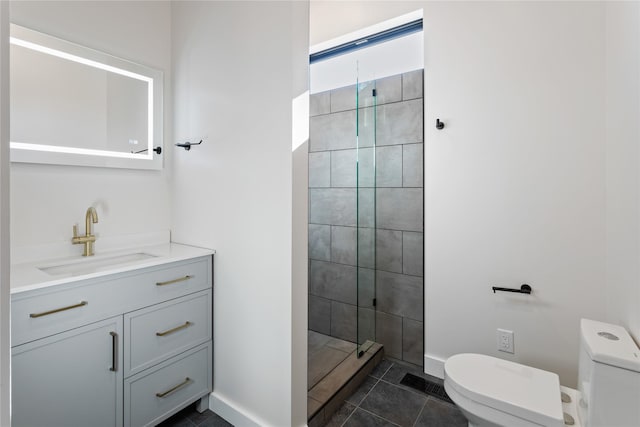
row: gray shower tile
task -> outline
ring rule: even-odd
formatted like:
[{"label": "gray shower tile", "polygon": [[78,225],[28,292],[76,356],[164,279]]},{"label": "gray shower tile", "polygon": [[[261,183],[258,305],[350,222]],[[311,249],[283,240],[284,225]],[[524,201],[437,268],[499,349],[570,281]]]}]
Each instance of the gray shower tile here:
[{"label": "gray shower tile", "polygon": [[424,361],[423,348],[423,322],[416,321],[408,318],[402,318],[402,355],[401,359],[407,362],[417,365],[422,365]]},{"label": "gray shower tile", "polygon": [[309,258],[317,260],[330,261],[331,227],[328,225],[308,224],[309,240]]},{"label": "gray shower tile", "polygon": [[359,83],[358,90],[358,102],[357,104],[359,108],[368,107],[373,106],[375,100],[373,96],[373,91],[376,87],[376,81],[368,81]]},{"label": "gray shower tile", "polygon": [[312,260],[310,264],[309,285],[309,290],[310,294],[351,304],[356,304],[356,268],[351,266]]},{"label": "gray shower tile", "polygon": [[374,228],[358,228],[358,242],[357,246],[358,256],[358,264],[360,267],[371,268],[375,268],[374,257]]},{"label": "gray shower tile", "polygon": [[416,143],[423,141],[423,108],[422,99],[406,101],[384,105],[377,107],[376,136],[376,146]]},{"label": "gray shower tile", "polygon": [[375,310],[367,308],[359,307],[357,310],[357,319],[358,317],[357,329],[358,343],[365,343],[366,341],[370,341],[375,342],[375,332],[376,328],[375,321]]},{"label": "gray shower tile", "polygon": [[333,114],[310,117],[310,137],[309,150],[310,152],[352,148],[356,148],[356,112],[353,110]]},{"label": "gray shower tile", "polygon": [[402,99],[402,75],[396,75],[376,80],[377,105],[401,101]]},{"label": "gray shower tile", "polygon": [[335,349],[340,350],[347,353],[352,353],[356,348],[356,344],[351,342],[346,341],[338,338],[328,337],[328,341],[327,341],[326,345]]},{"label": "gray shower tile", "polygon": [[376,232],[376,265],[377,269],[394,272],[402,273],[403,242],[402,231],[379,229]]},{"label": "gray shower tile", "polygon": [[331,311],[330,300],[312,295],[309,295],[308,308],[308,325],[309,329],[326,335],[330,334],[330,321]]},{"label": "gray shower tile", "polygon": [[410,276],[382,271],[378,270],[376,275],[377,301],[377,306],[378,310],[384,312],[410,318],[415,320],[422,321],[423,317],[423,281],[421,277]]},{"label": "gray shower tile", "polygon": [[[309,222],[317,224],[326,224],[352,226],[356,226],[356,189],[348,189],[330,188],[328,189],[309,189],[309,209],[310,215]],[[374,197],[371,193],[371,201]]]},{"label": "gray shower tile", "polygon": [[374,218],[376,213],[376,209],[374,193],[375,189],[371,188],[360,188],[358,191],[358,205],[357,209],[358,213],[358,227],[364,227],[373,228],[375,225]]},{"label": "gray shower tile", "polygon": [[336,301],[331,301],[331,336],[354,342],[356,341],[357,325],[357,311],[355,305],[341,303]]},{"label": "gray shower tile", "polygon": [[409,72],[402,74],[402,92],[403,100],[406,100],[418,98],[423,98],[423,70],[417,70]]},{"label": "gray shower tile", "polygon": [[407,187],[423,187],[423,143],[418,144],[413,144],[403,145],[402,168],[402,186]]},{"label": "gray shower tile", "polygon": [[357,229],[353,227],[331,226],[331,261],[337,263],[352,265],[356,265],[356,233]]},{"label": "gray shower tile", "polygon": [[328,346],[324,346],[316,352],[308,356],[307,385],[308,389],[312,388],[323,378],[328,374],[337,366],[348,357],[349,353]]},{"label": "gray shower tile", "polygon": [[366,147],[364,148],[359,148],[357,152],[357,186],[361,188],[364,187],[375,187],[374,176],[376,160],[373,147]]},{"label": "gray shower tile", "polygon": [[376,112],[382,107],[375,108],[371,106],[366,108],[359,108],[357,117],[358,125],[357,133],[358,137],[357,146],[361,148],[366,147],[372,147],[375,145],[380,145],[377,140],[376,133],[375,134],[376,128],[377,118],[380,115]]},{"label": "gray shower tile", "polygon": [[397,316],[379,311],[376,311],[376,341],[384,346],[385,355],[397,359],[402,359],[403,352],[402,317]]},{"label": "gray shower tile", "polygon": [[375,161],[376,171],[376,181],[375,183],[377,187],[402,187],[403,183],[403,146],[400,145],[396,146],[385,146],[376,148],[376,157]]},{"label": "gray shower tile", "polygon": [[309,356],[319,350],[326,345],[332,338],[326,334],[320,333],[310,329],[308,332],[308,349],[307,354]]},{"label": "gray shower tile", "polygon": [[356,88],[355,84],[348,86],[331,90],[331,112],[333,113],[348,110],[354,110],[356,107]]},{"label": "gray shower tile", "polygon": [[[375,86],[377,97],[376,101],[378,105],[394,102],[402,101],[402,75],[397,75],[375,80]],[[372,90],[374,86],[371,82],[367,82],[365,87],[362,83],[359,93],[360,98],[359,103],[359,107],[368,107],[374,105],[374,100],[372,94]]]},{"label": "gray shower tile", "polygon": [[355,149],[351,149],[349,150],[339,150],[331,152],[331,181],[331,187],[356,187],[356,165],[357,153]]},{"label": "gray shower tile", "polygon": [[423,233],[417,232],[403,232],[403,261],[402,273],[417,276],[423,276],[423,247],[424,249],[423,240]]},{"label": "gray shower tile", "polygon": [[378,188],[376,191],[376,213],[377,227],[379,228],[410,231],[423,231],[423,190],[420,188]]},{"label": "gray shower tile", "polygon": [[328,91],[314,94],[310,94],[310,116],[315,116],[330,113],[330,92]]},{"label": "gray shower tile", "polygon": [[375,270],[366,268],[358,268],[357,287],[357,306],[364,308],[373,308],[373,301],[375,297]]},{"label": "gray shower tile", "polygon": [[309,168],[309,188],[320,187],[330,187],[331,185],[330,179],[331,167],[331,152],[315,152],[309,154],[308,164]]}]

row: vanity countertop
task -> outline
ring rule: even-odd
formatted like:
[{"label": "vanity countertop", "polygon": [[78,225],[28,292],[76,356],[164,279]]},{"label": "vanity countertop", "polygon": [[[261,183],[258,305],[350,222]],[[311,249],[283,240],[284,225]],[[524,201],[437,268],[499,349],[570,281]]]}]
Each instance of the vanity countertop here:
[{"label": "vanity countertop", "polygon": [[[11,271],[10,292],[12,295],[20,293],[83,280],[97,278],[105,276],[168,263],[215,254],[214,250],[174,243],[165,243],[165,244],[98,253],[91,257],[84,257],[80,256],[72,258],[50,259],[11,265]],[[47,273],[46,269],[55,273]]]}]

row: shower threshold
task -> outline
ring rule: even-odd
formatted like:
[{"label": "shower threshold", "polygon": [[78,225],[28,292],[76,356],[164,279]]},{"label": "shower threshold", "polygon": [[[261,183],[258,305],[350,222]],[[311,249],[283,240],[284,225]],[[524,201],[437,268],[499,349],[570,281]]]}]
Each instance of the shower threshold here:
[{"label": "shower threshold", "polygon": [[[358,349],[354,343],[326,336],[309,330],[308,402],[307,409],[309,427],[317,427],[325,425],[330,419],[333,414],[342,404],[360,385],[383,358],[383,348],[381,344],[370,341],[366,342]],[[361,357],[357,357],[358,350],[363,353]]]}]

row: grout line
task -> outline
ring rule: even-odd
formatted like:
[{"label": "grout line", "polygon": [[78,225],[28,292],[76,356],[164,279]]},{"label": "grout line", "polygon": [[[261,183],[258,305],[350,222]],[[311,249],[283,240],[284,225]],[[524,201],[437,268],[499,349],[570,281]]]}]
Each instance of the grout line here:
[{"label": "grout line", "polygon": [[381,419],[392,425],[401,427],[400,425],[389,420],[375,413],[370,411],[363,408],[358,408],[364,412],[369,413],[369,414]]},{"label": "grout line", "polygon": [[399,384],[395,384],[387,380],[382,379],[380,380],[384,382],[387,384],[395,387],[412,393],[419,396],[425,397],[429,397],[428,393],[421,392],[417,390],[410,387]]},{"label": "grout line", "polygon": [[415,427],[417,423],[420,418],[420,417],[424,410],[428,401],[429,401],[429,396],[428,396],[424,403],[413,424],[411,425],[414,427]]}]

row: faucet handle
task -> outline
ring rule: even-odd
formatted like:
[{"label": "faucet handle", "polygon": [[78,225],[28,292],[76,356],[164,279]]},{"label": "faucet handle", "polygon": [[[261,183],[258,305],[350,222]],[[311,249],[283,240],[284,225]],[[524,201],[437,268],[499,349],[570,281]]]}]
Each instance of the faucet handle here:
[{"label": "faucet handle", "polygon": [[78,237],[77,230],[77,224],[74,224],[73,227],[73,238],[74,238]]}]

